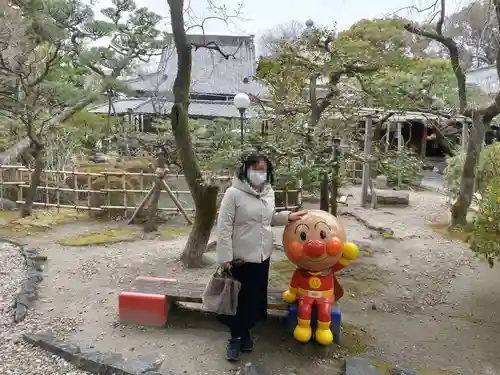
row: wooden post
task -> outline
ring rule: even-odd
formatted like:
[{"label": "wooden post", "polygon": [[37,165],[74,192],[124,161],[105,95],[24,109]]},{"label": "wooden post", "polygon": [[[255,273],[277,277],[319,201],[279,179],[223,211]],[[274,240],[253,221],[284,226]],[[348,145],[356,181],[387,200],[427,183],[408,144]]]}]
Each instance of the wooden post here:
[{"label": "wooden post", "polygon": [[[3,171],[1,164],[0,166],[0,200],[4,201],[3,200],[4,194],[4,182],[3,175],[4,169]],[[3,209],[3,207],[0,207],[1,208]]]},{"label": "wooden post", "polygon": [[335,216],[337,216],[337,212],[338,204],[337,205],[339,180],[340,168],[339,152],[340,140],[333,140],[333,159],[334,163],[333,168],[330,190],[330,213]]},{"label": "wooden post", "polygon": [[284,190],[283,188],[284,196],[284,202],[285,210],[288,210],[289,205],[288,196],[289,192],[288,191],[288,185],[285,185]]},{"label": "wooden post", "polygon": [[387,153],[389,151],[390,147],[390,140],[391,122],[389,121],[387,121],[386,128],[386,139],[385,152]]},{"label": "wooden post", "polygon": [[[89,191],[92,190],[92,178],[90,173],[88,173],[87,176],[87,193],[86,191],[87,197],[87,207],[91,207],[91,194],[93,194]],[[59,184],[58,187],[59,189]]]},{"label": "wooden post", "polygon": [[72,169],[73,179],[73,193],[74,205],[77,206],[78,204],[79,199],[78,184],[78,180],[76,172],[75,174],[76,169],[74,165]]},{"label": "wooden post", "polygon": [[346,158],[344,157],[344,153],[347,149],[348,152],[348,145],[347,136],[343,135],[341,139],[341,142],[340,147],[341,153],[339,163],[339,173],[341,174],[345,174],[346,172]]},{"label": "wooden post", "polygon": [[299,207],[299,209],[302,208],[303,204],[303,181],[301,177],[298,182],[297,188],[298,190],[297,200],[297,204]]},{"label": "wooden post", "polygon": [[425,158],[426,154],[427,136],[427,120],[426,122],[422,122],[423,128],[423,134],[421,144],[421,157],[424,158]]},{"label": "wooden post", "polygon": [[[47,204],[52,202],[50,202],[49,189],[49,173],[44,173],[45,181],[45,203]],[[59,175],[56,174],[56,179],[59,179]],[[75,204],[76,206],[76,203]]]},{"label": "wooden post", "polygon": [[24,184],[24,175],[23,171],[18,169],[19,170],[16,170],[18,174],[19,172],[19,179],[18,177],[17,181],[21,182],[21,185],[18,185],[18,201],[23,201],[23,189],[22,185]]},{"label": "wooden post", "polygon": [[155,187],[151,188],[147,194],[140,203],[139,205],[134,212],[128,222],[129,225],[133,223],[139,212],[143,209],[150,199],[155,190],[154,188]]},{"label": "wooden post", "polygon": [[368,189],[371,176],[371,151],[373,131],[372,126],[373,125],[371,116],[367,116],[365,120],[365,131],[364,154],[363,166],[362,183],[362,188],[361,207],[367,207],[368,203]]},{"label": "wooden post", "polygon": [[155,183],[152,189],[153,191],[152,196],[151,194],[149,209],[147,219],[144,225],[144,232],[149,233],[157,230],[158,228],[156,224],[156,217],[158,209],[159,200],[160,198],[163,185],[162,183],[164,180],[166,172],[165,166],[166,162],[166,155],[163,149],[158,153],[157,159],[156,166],[155,174],[156,172]]},{"label": "wooden post", "polygon": [[192,226],[193,223],[191,219],[182,206],[180,202],[176,197],[166,182],[166,181],[163,180],[163,186],[165,190],[170,197],[174,202],[181,213],[185,218],[188,224]]},{"label": "wooden post", "polygon": [[401,122],[398,122],[397,125],[398,148],[398,152],[397,163],[398,167],[397,171],[398,177],[398,181],[397,185],[398,189],[400,189],[402,184],[402,177],[400,165],[400,155],[403,147],[402,126]]},{"label": "wooden post", "polygon": [[[164,179],[162,178],[161,183],[163,187],[174,203],[185,218],[188,224],[191,225],[193,224],[192,220],[182,206],[182,205],[170,188]],[[144,208],[151,198],[155,190],[156,183],[153,186],[139,205],[133,214],[128,223],[128,224],[132,224],[140,211]],[[153,167],[150,165],[151,169]]]},{"label": "wooden post", "polygon": [[[109,207],[111,206],[111,198],[110,185],[109,176],[105,171],[104,173],[105,180],[106,198],[106,206]],[[108,207],[107,209],[108,219],[112,218],[111,217],[111,211]]]},{"label": "wooden post", "polygon": [[326,172],[321,172],[322,177],[321,175],[320,194],[320,210],[324,211],[329,212],[329,192],[328,173]]},{"label": "wooden post", "polygon": [[461,145],[462,152],[465,153],[467,149],[468,139],[469,135],[469,131],[468,122],[464,119],[462,123]]},{"label": "wooden post", "polygon": [[124,217],[127,218],[128,216],[127,196],[127,176],[125,173],[120,177],[122,177],[121,182],[122,182],[123,198],[123,204],[125,212],[124,213]]}]

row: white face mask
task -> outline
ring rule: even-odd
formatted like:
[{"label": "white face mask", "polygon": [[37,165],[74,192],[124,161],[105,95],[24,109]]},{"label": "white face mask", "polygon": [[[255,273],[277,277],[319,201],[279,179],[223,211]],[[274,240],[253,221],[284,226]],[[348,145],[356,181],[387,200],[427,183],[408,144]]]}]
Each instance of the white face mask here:
[{"label": "white face mask", "polygon": [[264,184],[267,180],[267,172],[253,171],[248,171],[248,179],[251,184],[255,186],[260,186]]}]

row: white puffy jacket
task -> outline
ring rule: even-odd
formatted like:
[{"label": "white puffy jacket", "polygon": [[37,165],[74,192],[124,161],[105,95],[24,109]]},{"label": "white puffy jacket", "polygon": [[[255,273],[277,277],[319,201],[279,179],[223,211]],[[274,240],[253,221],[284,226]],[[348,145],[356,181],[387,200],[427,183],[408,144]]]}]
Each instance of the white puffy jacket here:
[{"label": "white puffy jacket", "polygon": [[263,190],[259,193],[245,182],[234,176],[232,185],[225,193],[220,206],[217,224],[218,233],[217,248],[217,263],[223,263],[238,260],[253,263],[259,263],[269,258],[273,249],[273,234],[270,226],[286,225],[290,211],[275,212],[275,200],[274,191],[269,184],[265,185]]}]

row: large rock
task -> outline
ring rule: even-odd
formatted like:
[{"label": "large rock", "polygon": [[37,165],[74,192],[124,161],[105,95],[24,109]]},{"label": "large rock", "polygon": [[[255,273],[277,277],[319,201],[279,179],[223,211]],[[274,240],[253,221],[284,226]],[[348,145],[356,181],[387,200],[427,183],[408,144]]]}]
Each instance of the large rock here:
[{"label": "large rock", "polygon": [[345,368],[344,375],[383,375],[381,371],[380,371],[368,360],[362,358],[355,357],[346,359],[345,364]]},{"label": "large rock", "polygon": [[0,210],[8,211],[12,211],[17,210],[17,204],[14,202],[8,199],[4,198],[0,198]]},{"label": "large rock", "polygon": [[238,370],[237,375],[270,375],[270,373],[265,369],[261,366],[257,365],[255,365],[249,362],[250,363],[247,363],[242,367]]},{"label": "large rock", "polygon": [[[383,190],[375,189],[376,194],[377,198],[377,203],[383,205],[409,205],[409,193],[404,191],[388,190]],[[371,192],[368,192],[368,201],[371,202]]]},{"label": "large rock", "polygon": [[379,189],[386,189],[388,185],[388,180],[386,176],[384,175],[380,175],[376,177],[374,183],[376,188]]},{"label": "large rock", "polygon": [[35,334],[23,334],[23,340],[30,344],[62,358],[74,365],[76,367],[92,374],[104,375],[105,374],[128,375],[146,374],[153,375],[160,375],[158,371],[166,356],[160,354],[152,353],[148,355],[138,357],[134,359],[128,359],[118,353],[94,351],[88,352],[83,352],[79,346],[71,343],[62,341],[58,339],[50,332]]},{"label": "large rock", "polygon": [[14,321],[18,323],[24,320],[27,314],[29,309],[33,303],[38,297],[38,285],[43,281],[42,262],[48,259],[44,256],[39,255],[38,250],[30,248],[26,248],[19,245],[21,248],[21,253],[24,258],[27,267],[26,276],[21,288],[14,301]]},{"label": "large rock", "polygon": [[420,374],[414,371],[411,371],[399,368],[400,367],[394,367],[390,369],[388,375],[418,375]]}]

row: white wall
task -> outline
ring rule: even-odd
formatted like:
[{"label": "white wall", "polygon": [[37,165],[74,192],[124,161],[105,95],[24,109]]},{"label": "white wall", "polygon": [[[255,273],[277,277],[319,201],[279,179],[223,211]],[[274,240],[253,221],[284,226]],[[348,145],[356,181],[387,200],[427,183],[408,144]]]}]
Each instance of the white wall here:
[{"label": "white wall", "polygon": [[498,92],[500,88],[500,82],[499,82],[495,66],[491,66],[489,67],[481,68],[467,73],[467,83],[476,84],[484,91],[488,94],[490,94]]}]

